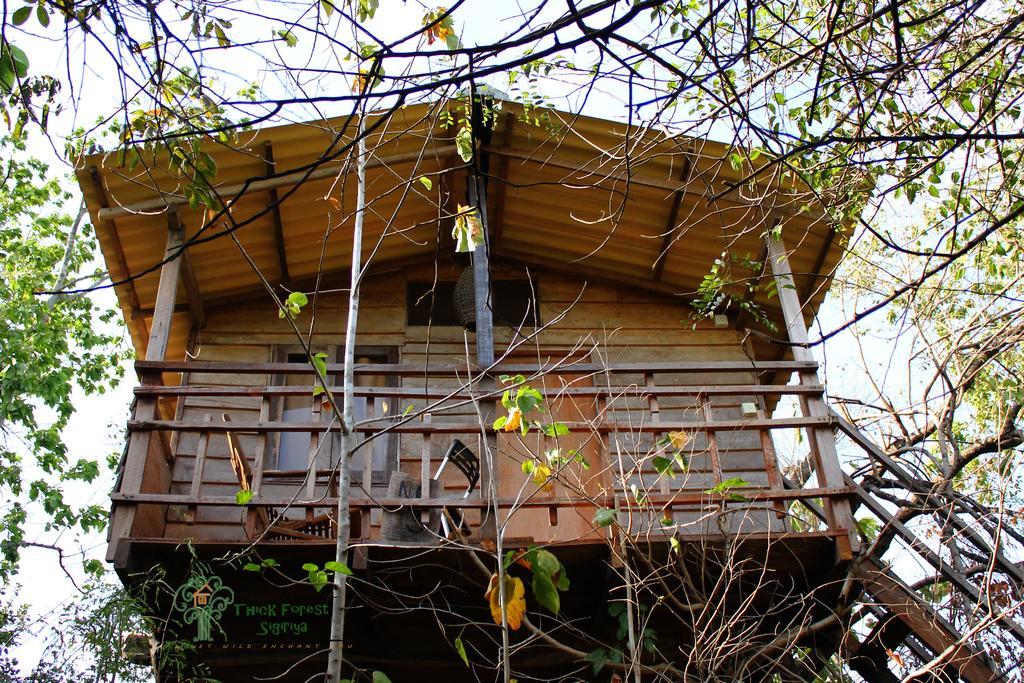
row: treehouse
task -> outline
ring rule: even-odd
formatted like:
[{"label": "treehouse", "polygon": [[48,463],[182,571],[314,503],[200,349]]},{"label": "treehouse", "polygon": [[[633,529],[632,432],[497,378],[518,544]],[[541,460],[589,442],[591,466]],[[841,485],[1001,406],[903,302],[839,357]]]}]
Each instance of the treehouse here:
[{"label": "treehouse", "polygon": [[[338,530],[338,499],[347,500],[351,580],[345,646],[351,671],[384,671],[392,680],[472,680],[494,675],[501,638],[484,595],[499,552],[510,552],[508,573],[522,578],[529,624],[511,631],[511,664],[521,679],[592,680],[610,676],[623,652],[653,658],[634,674],[653,681],[698,641],[698,615],[662,607],[729,575],[734,581],[725,605],[762,610],[761,633],[827,608],[830,582],[854,554],[857,537],[816,362],[803,342],[841,254],[840,240],[820,201],[775,172],[750,180],[751,161],[727,145],[631,128],[621,123],[484,102],[467,113],[454,104],[411,106],[366,118],[365,209],[359,209],[353,121],[344,119],[268,128],[205,144],[216,211],[197,202],[193,186],[144,153],[92,155],[77,172],[135,349],[139,380],[112,506],[108,557],[124,581],[147,594],[164,641],[190,641],[192,659],[220,680],[251,680],[256,674],[303,681],[323,669],[329,629],[330,575]],[[363,220],[352,408],[360,447],[342,453],[341,409],[354,227],[359,210]],[[814,474],[803,483],[788,481],[778,464],[780,444],[801,443]],[[558,601],[537,593],[536,573],[556,558],[548,577]],[[756,566],[759,584],[738,568]]]}]

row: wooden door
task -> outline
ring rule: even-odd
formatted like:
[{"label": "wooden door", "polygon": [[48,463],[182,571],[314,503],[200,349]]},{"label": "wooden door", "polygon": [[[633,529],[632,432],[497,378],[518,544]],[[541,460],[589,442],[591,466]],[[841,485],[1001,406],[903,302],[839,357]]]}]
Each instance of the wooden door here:
[{"label": "wooden door", "polygon": [[[586,499],[602,498],[610,489],[607,449],[602,434],[589,429],[574,429],[569,434],[554,438],[544,436],[534,428],[524,437],[518,432],[499,432],[497,460],[499,498],[503,500],[532,501],[559,500],[561,504],[554,506],[504,508],[502,512],[506,542],[529,541],[542,544],[552,543],[604,542],[606,529],[596,527],[593,521],[597,507]],[[597,415],[595,398],[591,396],[572,396],[559,392],[566,387],[593,387],[593,380],[590,376],[568,373],[548,375],[529,384],[546,395],[544,411],[532,411],[524,419],[568,423],[592,423]],[[554,475],[544,487],[536,486],[530,474],[523,472],[523,461],[549,464]],[[563,459],[562,465],[550,464],[546,454],[557,447]],[[584,466],[570,455],[574,452],[589,466]]]}]

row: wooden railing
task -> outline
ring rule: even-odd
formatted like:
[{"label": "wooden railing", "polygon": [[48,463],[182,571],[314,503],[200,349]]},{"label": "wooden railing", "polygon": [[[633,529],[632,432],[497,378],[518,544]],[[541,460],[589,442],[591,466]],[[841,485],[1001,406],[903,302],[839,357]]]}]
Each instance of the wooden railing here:
[{"label": "wooden railing", "polygon": [[[423,496],[414,498],[372,494],[372,457],[364,457],[362,470],[353,472],[349,508],[363,512],[410,507],[423,511],[456,505],[467,510],[548,508],[555,519],[558,508],[579,506],[579,496],[512,496],[507,488],[493,501],[482,484],[466,499],[430,493],[436,457],[433,440],[455,436],[486,438],[496,402],[506,387],[484,392],[482,379],[521,374],[550,401],[569,400],[592,407],[592,418],[563,421],[570,433],[597,434],[610,460],[623,457],[623,448],[610,446],[628,434],[635,443],[656,443],[658,437],[674,432],[703,439],[700,455],[708,462],[696,486],[684,486],[663,475],[648,485],[644,477],[652,452],[629,455],[631,472],[622,479],[620,463],[609,470],[619,478],[600,493],[586,495],[586,504],[627,514],[643,506],[656,507],[662,513],[694,506],[763,505],[782,520],[793,502],[820,500],[824,509],[825,530],[841,537],[850,527],[832,515],[830,501],[850,496],[852,489],[821,474],[839,466],[823,467],[823,439],[832,439],[832,419],[808,409],[822,398],[823,387],[807,378],[816,378],[817,364],[810,362],[659,362],[614,364],[502,365],[485,372],[470,372],[465,366],[357,365],[356,376],[392,377],[399,386],[356,387],[353,394],[367,399],[368,418],[355,428],[371,440],[384,432],[421,438],[417,476]],[[144,482],[133,490],[123,485],[113,493],[112,558],[120,539],[159,535],[159,530],[134,520],[139,509],[182,505],[194,519],[196,508],[239,506],[235,496],[203,494],[206,449],[215,435],[249,435],[257,445],[246,461],[252,497],[244,503],[252,527],[256,510],[277,509],[305,510],[309,520],[336,507],[335,471],[317,467],[313,449],[341,428],[337,421],[319,418],[315,401],[308,422],[273,419],[272,402],[287,397],[310,396],[315,374],[310,365],[287,363],[176,362],[136,362],[141,384],[134,390],[140,407],[128,423],[129,439],[124,469],[141,468],[146,474],[119,480]],[[817,485],[796,489],[787,488],[776,462],[772,430],[805,430],[819,477]],[[722,439],[754,432],[764,480],[756,486],[745,482],[723,491],[731,449]],[[308,470],[271,470],[263,462],[270,434],[309,433],[312,437]],[[187,401],[202,399],[208,407],[220,398],[258,398],[255,420],[186,419],[183,409]],[[164,378],[178,374],[195,379],[205,374],[262,376],[308,375],[308,386],[164,384]],[[199,434],[189,493],[170,492],[176,442],[187,433]],[[806,413],[799,417],[771,418],[765,409],[783,396],[796,396]],[[274,495],[264,492],[267,480],[303,479],[293,495]],[[419,402],[410,414],[381,417],[384,402]],[[543,376],[571,377],[570,383],[542,389]],[[171,408],[170,419],[152,419],[156,402]],[[729,402],[743,414],[720,417],[721,406]],[[793,372],[803,381],[797,384],[765,384],[761,381],[786,381]],[[341,375],[342,366],[330,364],[325,376]],[[641,483],[642,495],[628,485],[627,479]],[[460,420],[450,418],[458,410],[470,413]],[[330,387],[340,404],[341,387]],[[474,406],[482,406],[486,414],[477,417]]]}]

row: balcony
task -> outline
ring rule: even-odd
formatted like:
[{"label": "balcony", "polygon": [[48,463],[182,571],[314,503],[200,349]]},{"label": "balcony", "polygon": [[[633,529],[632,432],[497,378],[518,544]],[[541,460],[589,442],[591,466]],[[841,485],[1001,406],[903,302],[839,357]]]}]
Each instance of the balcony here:
[{"label": "balcony", "polygon": [[[841,481],[828,481],[828,471],[838,467],[829,415],[814,412],[823,387],[810,383],[786,384],[790,376],[817,377],[812,361],[595,364],[563,361],[540,365],[499,365],[487,373],[450,365],[361,364],[356,373],[357,432],[366,439],[351,459],[350,520],[354,546],[488,545],[500,528],[505,545],[602,546],[621,534],[640,544],[705,543],[732,537],[755,543],[837,542],[839,556],[849,556],[850,525],[836,508],[852,493]],[[314,372],[308,363],[173,362],[141,361],[126,456],[113,499],[111,559],[116,559],[119,545],[197,543],[222,545],[334,545],[341,427],[322,397],[313,398]],[[558,436],[545,436],[538,427],[525,434],[493,430],[491,424],[505,388],[537,388],[545,407],[524,416],[542,425],[558,423]],[[802,488],[787,487],[776,460],[774,433],[804,431],[819,481]],[[453,466],[437,471],[455,439],[465,444],[480,467],[478,483]],[[789,395],[805,407],[800,417],[770,418],[767,409]],[[328,379],[340,377],[341,365],[327,366]],[[296,446],[307,455],[297,467]],[[341,387],[331,388],[340,402]]]}]

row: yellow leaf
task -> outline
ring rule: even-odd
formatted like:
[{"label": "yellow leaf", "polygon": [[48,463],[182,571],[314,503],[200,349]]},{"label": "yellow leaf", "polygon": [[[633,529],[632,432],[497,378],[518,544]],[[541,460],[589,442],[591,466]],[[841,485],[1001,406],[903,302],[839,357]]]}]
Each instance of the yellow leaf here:
[{"label": "yellow leaf", "polygon": [[510,432],[519,429],[521,425],[522,413],[518,406],[510,410],[506,421],[503,427],[503,431]]},{"label": "yellow leaf", "polygon": [[690,438],[687,432],[681,431],[668,432],[668,438],[671,445],[674,450],[682,450],[688,442]]},{"label": "yellow leaf", "polygon": [[[506,576],[505,582],[506,614],[507,623],[510,629],[519,630],[526,610],[525,599],[525,589],[522,580],[518,578]],[[499,626],[502,622],[502,611],[500,603],[500,592],[498,586],[499,576],[495,573],[491,577],[485,597],[489,603],[493,621]]]},{"label": "yellow leaf", "polygon": [[535,485],[549,491],[553,488],[549,481],[552,471],[547,465],[538,462],[535,466],[532,473],[532,480]]}]

